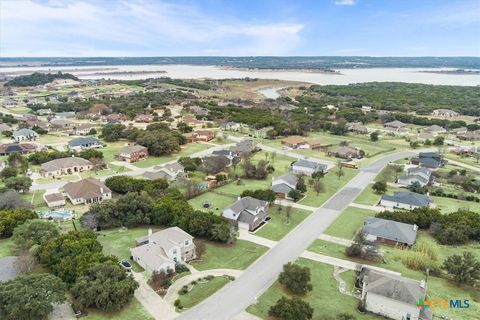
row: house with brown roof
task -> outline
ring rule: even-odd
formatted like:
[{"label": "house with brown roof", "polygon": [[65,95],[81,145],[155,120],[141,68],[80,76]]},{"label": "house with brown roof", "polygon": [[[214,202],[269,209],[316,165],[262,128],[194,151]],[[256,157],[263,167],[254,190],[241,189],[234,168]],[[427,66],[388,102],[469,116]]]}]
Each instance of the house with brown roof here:
[{"label": "house with brown roof", "polygon": [[111,199],[112,193],[110,189],[104,185],[104,183],[96,179],[92,178],[88,178],[82,180],[65,184],[64,188],[64,193],[71,203],[75,205],[80,204],[90,204],[104,201],[105,200]]},{"label": "house with brown roof", "polygon": [[346,146],[340,146],[326,152],[330,156],[331,156],[344,159],[350,159],[359,158],[360,156],[360,151],[356,148],[354,148]]},{"label": "house with brown roof", "polygon": [[41,166],[40,173],[43,177],[55,177],[63,175],[69,175],[79,173],[93,169],[93,164],[88,160],[78,157],[68,157],[66,158],[61,158],[52,160],[42,164]]},{"label": "house with brown roof", "polygon": [[48,207],[51,208],[60,207],[65,205],[65,197],[60,193],[51,193],[49,194],[44,194],[43,197]]},{"label": "house with brown roof", "polygon": [[197,130],[192,133],[191,138],[190,137],[191,142],[196,142],[198,141],[207,142],[213,139],[214,138],[214,134],[213,131],[209,130]]},{"label": "house with brown roof", "polygon": [[149,154],[148,152],[148,148],[145,147],[140,145],[129,145],[125,147],[124,147],[121,151],[117,156],[118,160],[125,161],[130,163],[142,160],[147,159]]},{"label": "house with brown roof", "polygon": [[281,142],[281,143],[290,148],[295,149],[304,149],[309,148],[308,142],[307,141],[304,137],[300,136],[288,136],[290,137],[284,138]]},{"label": "house with brown roof", "polygon": [[7,143],[5,144],[1,144],[0,147],[0,155],[8,155],[14,152],[20,153],[23,154],[32,152],[36,151],[36,147],[34,144],[26,143]]},{"label": "house with brown roof", "polygon": [[150,114],[138,114],[134,119],[135,122],[148,123],[152,122],[154,118],[154,116]]},{"label": "house with brown roof", "polygon": [[83,123],[85,124],[79,124],[74,127],[73,132],[76,135],[83,135],[81,136],[87,135],[89,134],[91,130],[95,128],[95,126],[91,124],[87,124]]}]

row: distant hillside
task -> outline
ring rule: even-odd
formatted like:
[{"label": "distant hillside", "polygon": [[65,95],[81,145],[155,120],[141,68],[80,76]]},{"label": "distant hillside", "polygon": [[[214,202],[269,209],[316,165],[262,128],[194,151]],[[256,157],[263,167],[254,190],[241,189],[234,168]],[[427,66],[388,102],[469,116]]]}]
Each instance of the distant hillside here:
[{"label": "distant hillside", "polygon": [[42,85],[53,81],[57,79],[67,79],[78,80],[78,78],[71,74],[67,73],[63,73],[59,72],[54,74],[46,73],[48,74],[35,72],[29,75],[19,76],[9,81],[5,84],[6,86],[17,87],[22,87]]}]

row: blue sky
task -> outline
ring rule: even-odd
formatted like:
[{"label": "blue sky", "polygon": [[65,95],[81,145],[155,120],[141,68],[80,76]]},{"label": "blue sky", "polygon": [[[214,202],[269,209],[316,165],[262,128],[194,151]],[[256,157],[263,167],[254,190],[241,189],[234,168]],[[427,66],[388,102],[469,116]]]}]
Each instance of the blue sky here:
[{"label": "blue sky", "polygon": [[310,0],[235,0],[228,1],[214,0],[192,1],[134,0],[63,0],[0,0],[0,57],[17,56],[33,57],[48,56],[172,56],[217,55],[245,56],[256,55],[355,55],[390,56],[480,56],[480,0]]}]

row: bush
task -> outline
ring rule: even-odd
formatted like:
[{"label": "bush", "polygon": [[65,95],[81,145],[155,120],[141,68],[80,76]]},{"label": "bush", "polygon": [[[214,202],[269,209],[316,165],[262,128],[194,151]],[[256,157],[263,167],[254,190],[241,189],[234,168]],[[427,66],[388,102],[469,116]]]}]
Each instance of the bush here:
[{"label": "bush", "polygon": [[177,308],[181,310],[182,309],[183,309],[182,303],[181,303],[180,299],[176,299],[174,302],[174,306]]},{"label": "bush", "polygon": [[293,320],[291,319],[300,320],[307,320],[312,319],[314,310],[308,303],[298,298],[289,299],[285,297],[281,297],[274,305],[270,307],[268,315],[277,319],[286,320]]},{"label": "bush", "polygon": [[178,263],[178,264],[175,265],[175,272],[178,273],[189,272],[189,271],[188,267],[183,264]]},{"label": "bush", "polygon": [[279,277],[279,283],[285,286],[289,290],[294,293],[299,294],[303,294],[307,292],[312,290],[310,271],[309,267],[302,267],[299,265],[291,263],[283,265],[283,270]]},{"label": "bush", "polygon": [[184,295],[188,293],[188,286],[183,286],[178,292],[179,295]]},{"label": "bush", "polygon": [[424,271],[427,269],[438,269],[438,267],[434,261],[424,252],[410,251],[404,251],[401,256],[401,260],[404,265],[408,268],[413,270]]}]

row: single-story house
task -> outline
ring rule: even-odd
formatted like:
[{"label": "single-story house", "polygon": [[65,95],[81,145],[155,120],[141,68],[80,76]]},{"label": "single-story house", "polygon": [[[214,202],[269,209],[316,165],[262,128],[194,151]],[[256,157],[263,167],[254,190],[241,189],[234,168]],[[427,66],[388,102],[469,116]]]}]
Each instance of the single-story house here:
[{"label": "single-story house", "polygon": [[432,169],[437,169],[441,165],[440,161],[437,160],[433,158],[429,158],[413,157],[410,162],[412,164]]},{"label": "single-story house", "polygon": [[8,155],[14,152],[20,153],[23,154],[33,152],[36,150],[36,146],[32,144],[28,143],[21,143],[23,144],[17,143],[8,143],[4,144],[0,144],[0,155]]},{"label": "single-story house", "polygon": [[398,129],[403,128],[407,125],[402,122],[397,120],[389,122],[385,123],[384,122],[384,127],[389,128]]},{"label": "single-story house", "polygon": [[68,142],[68,145],[71,150],[75,150],[78,151],[97,148],[102,148],[103,146],[101,143],[99,139],[92,137],[78,137],[80,138],[75,138]]},{"label": "single-story house", "polygon": [[428,320],[432,317],[427,310],[418,307],[419,301],[423,301],[426,296],[426,282],[422,280],[420,281],[407,278],[398,275],[376,271],[364,266],[359,275],[359,283],[362,288],[361,300],[366,310],[373,313],[390,319],[399,320],[415,320],[420,319]]},{"label": "single-story house", "polygon": [[247,230],[252,231],[258,228],[268,217],[269,202],[261,200],[248,196],[246,197],[240,198],[234,203],[228,207],[223,210],[222,216],[226,219],[233,224],[237,224],[239,228]]},{"label": "single-story house", "polygon": [[286,138],[284,138],[281,142],[281,143],[290,148],[295,149],[305,149],[309,148],[309,145],[307,141],[304,137],[300,136],[290,136]]},{"label": "single-story house", "polygon": [[410,168],[408,169],[406,174],[399,177],[397,183],[402,186],[407,187],[411,185],[413,183],[418,182],[421,186],[425,186],[429,184],[432,176],[432,171],[425,167],[413,167],[415,168]]},{"label": "single-story house", "polygon": [[213,156],[224,156],[228,158],[229,160],[233,162],[234,160],[234,159],[238,158],[238,154],[236,152],[229,150],[214,150],[212,153]]},{"label": "single-story house", "polygon": [[66,158],[61,158],[52,160],[45,163],[41,164],[40,174],[44,177],[54,177],[64,175],[69,175],[93,169],[93,164],[88,160],[78,157],[68,157]]},{"label": "single-story house", "polygon": [[172,227],[153,233],[149,228],[147,236],[136,239],[137,247],[130,249],[133,260],[148,272],[160,271],[175,270],[175,265],[185,263],[190,261],[196,259],[196,248],[193,241],[193,237],[183,230],[177,227]]},{"label": "single-story house", "polygon": [[150,114],[138,114],[134,119],[135,122],[148,123],[152,122],[154,118],[154,116]]},{"label": "single-story house", "polygon": [[183,166],[177,162],[161,166],[155,166],[154,169],[160,171],[148,171],[143,174],[144,177],[150,180],[160,179],[164,179],[168,181],[172,181],[176,179],[185,175],[185,170]]},{"label": "single-story house", "polygon": [[304,159],[300,159],[293,163],[292,168],[292,172],[296,174],[299,174],[309,176],[317,172],[321,172],[324,173],[327,171],[328,165]]},{"label": "single-story house", "polygon": [[72,126],[73,123],[71,121],[64,119],[54,119],[50,121],[50,128],[54,129],[55,130],[59,130],[66,129]]},{"label": "single-story house", "polygon": [[465,127],[461,127],[457,128],[454,128],[449,130],[449,132],[456,135],[459,134],[463,134],[467,133],[468,129]]},{"label": "single-story house", "polygon": [[432,115],[446,117],[456,117],[460,114],[458,112],[448,109],[436,109],[432,111]]},{"label": "single-story house", "polygon": [[130,163],[142,160],[147,159],[149,154],[148,152],[148,148],[140,145],[129,145],[125,147],[121,150],[121,151],[117,156],[121,161],[125,161]]},{"label": "single-story house", "polygon": [[447,130],[444,128],[440,126],[436,125],[432,125],[424,129],[423,132],[432,134],[434,136],[438,136],[438,135],[447,133]]},{"label": "single-story house", "polygon": [[355,122],[347,124],[347,129],[350,131],[361,134],[366,134],[368,133],[368,129],[360,122]]},{"label": "single-story house", "polygon": [[24,128],[23,128],[13,132],[13,139],[17,142],[29,140],[28,141],[36,140],[39,136],[36,132],[30,129]]},{"label": "single-story house", "polygon": [[2,133],[6,131],[10,131],[12,130],[11,126],[5,123],[0,123],[0,133]]},{"label": "single-story house", "polygon": [[220,125],[220,128],[224,130],[233,131],[238,131],[243,128],[248,126],[242,123],[232,122],[227,122],[227,123]]},{"label": "single-story house", "polygon": [[418,226],[374,217],[365,217],[364,226],[360,231],[366,235],[366,241],[380,242],[392,245],[398,245],[411,246],[415,244],[417,236]]},{"label": "single-story house", "polygon": [[104,183],[96,179],[92,178],[88,178],[75,182],[70,182],[64,185],[64,192],[73,205],[81,204],[90,204],[104,201],[112,198],[112,193],[110,189],[106,187]]},{"label": "single-story house", "polygon": [[190,106],[189,109],[192,113],[199,117],[204,117],[208,116],[210,112],[209,111],[208,109],[203,108],[199,106]]},{"label": "single-story house", "polygon": [[236,153],[236,154],[242,158],[247,158],[254,152],[256,147],[255,146],[254,142],[251,140],[243,140],[233,145],[229,150]]},{"label": "single-story house", "polygon": [[65,197],[60,193],[51,193],[49,194],[44,194],[43,197],[48,207],[51,208],[60,207],[65,205]]},{"label": "single-story house", "polygon": [[191,142],[196,142],[198,141],[207,142],[213,139],[214,138],[214,134],[213,131],[209,130],[195,130],[197,131],[193,131],[191,136],[190,139]]},{"label": "single-story house", "polygon": [[81,136],[87,135],[89,134],[91,130],[95,128],[95,126],[90,124],[79,124],[74,127],[73,132],[76,135],[83,135]]},{"label": "single-story house", "polygon": [[463,140],[473,141],[474,140],[480,140],[480,130],[475,130],[477,131],[468,131],[464,133],[458,134],[456,136],[458,139]]},{"label": "single-story house", "polygon": [[431,199],[426,195],[420,194],[413,192],[394,192],[394,195],[382,195],[380,202],[380,206],[382,206],[387,209],[406,209],[410,210],[421,207],[428,207],[433,206]]},{"label": "single-story house", "polygon": [[292,200],[288,195],[288,193],[292,190],[296,189],[296,188],[298,181],[298,177],[290,173],[287,173],[273,179],[271,188],[270,189],[275,192],[278,197],[286,199]]},{"label": "single-story house", "polygon": [[345,146],[340,146],[328,151],[327,153],[329,156],[333,156],[339,158],[346,159],[350,159],[361,158],[359,149],[351,147]]},{"label": "single-story house", "polygon": [[208,172],[213,173],[217,173],[224,170],[228,167],[231,166],[232,162],[228,157],[222,156],[209,156],[201,158],[202,164],[201,164],[204,169]]}]

